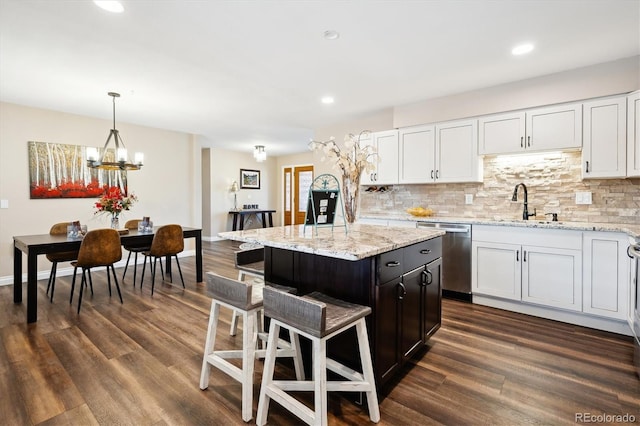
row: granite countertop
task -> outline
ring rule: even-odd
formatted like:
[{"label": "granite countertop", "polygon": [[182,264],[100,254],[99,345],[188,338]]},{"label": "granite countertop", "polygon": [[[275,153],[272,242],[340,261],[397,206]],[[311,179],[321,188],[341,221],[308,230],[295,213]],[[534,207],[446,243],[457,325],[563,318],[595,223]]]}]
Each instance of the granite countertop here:
[{"label": "granite countertop", "polygon": [[307,226],[305,231],[303,225],[286,226],[224,232],[217,234],[222,238],[251,243],[256,243],[271,247],[279,248],[348,260],[358,260],[444,235],[444,231],[433,229],[424,229],[393,227],[384,227],[356,223],[349,226],[347,234],[344,227],[326,228],[318,228],[318,236],[313,226]]},{"label": "granite countertop", "polygon": [[640,218],[638,224],[601,223],[595,222],[572,222],[560,221],[556,222],[531,219],[527,221],[523,220],[507,219],[445,217],[436,216],[428,217],[418,217],[403,213],[397,214],[368,214],[361,216],[364,219],[403,220],[417,222],[421,221],[428,222],[440,222],[463,223],[478,225],[511,226],[521,227],[589,231],[614,232],[620,232],[625,233],[639,241],[640,241]]}]

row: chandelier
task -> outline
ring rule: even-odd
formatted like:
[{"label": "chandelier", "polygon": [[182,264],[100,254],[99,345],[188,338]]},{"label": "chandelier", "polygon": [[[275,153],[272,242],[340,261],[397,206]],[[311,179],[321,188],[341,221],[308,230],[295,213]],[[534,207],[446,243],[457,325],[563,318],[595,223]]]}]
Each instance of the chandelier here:
[{"label": "chandelier", "polygon": [[[88,147],[86,151],[87,161],[87,165],[89,168],[109,170],[139,170],[143,165],[143,153],[137,151],[134,156],[134,162],[129,162],[125,145],[115,125],[115,99],[121,95],[112,91],[107,94],[113,98],[113,128],[111,129],[108,137],[100,155],[99,149],[95,147]],[[114,151],[109,150],[109,144],[113,137],[114,144]]]},{"label": "chandelier", "polygon": [[254,151],[253,155],[257,162],[262,162],[266,160],[267,155],[265,149],[266,148],[262,145],[257,145],[254,147]]}]

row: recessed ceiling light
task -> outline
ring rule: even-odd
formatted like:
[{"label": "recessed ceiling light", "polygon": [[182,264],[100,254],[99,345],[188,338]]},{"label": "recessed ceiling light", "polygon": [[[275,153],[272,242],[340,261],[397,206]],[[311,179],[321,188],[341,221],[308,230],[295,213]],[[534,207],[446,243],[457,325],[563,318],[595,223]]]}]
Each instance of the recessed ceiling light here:
[{"label": "recessed ceiling light", "polygon": [[114,13],[120,13],[124,11],[124,7],[120,1],[103,1],[93,0],[96,5],[104,10]]},{"label": "recessed ceiling light", "polygon": [[330,104],[334,103],[334,98],[330,96],[326,96],[322,98],[321,101],[324,104]]},{"label": "recessed ceiling light", "polygon": [[323,35],[326,40],[335,40],[339,38],[340,36],[340,35],[337,31],[333,30],[326,30]]},{"label": "recessed ceiling light", "polygon": [[517,46],[512,49],[512,54],[515,55],[522,55],[531,52],[534,48],[533,44],[529,43],[525,43]]}]

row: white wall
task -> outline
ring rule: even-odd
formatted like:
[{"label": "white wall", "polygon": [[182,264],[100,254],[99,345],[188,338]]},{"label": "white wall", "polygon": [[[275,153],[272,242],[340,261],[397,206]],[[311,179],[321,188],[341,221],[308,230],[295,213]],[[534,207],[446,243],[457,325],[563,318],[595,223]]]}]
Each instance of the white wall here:
[{"label": "white wall", "polygon": [[[211,231],[207,236],[203,234],[203,238],[216,240],[218,233],[231,230],[231,219],[229,212],[233,207],[233,193],[229,192],[234,179],[240,183],[240,169],[260,170],[261,174],[261,189],[241,189],[237,194],[237,202],[239,209],[245,204],[258,204],[261,209],[273,209],[278,210],[278,178],[277,161],[274,157],[268,156],[266,162],[258,163],[253,157],[252,152],[243,152],[231,151],[212,147],[209,151],[210,173],[209,177],[211,194],[210,217],[204,219]],[[275,225],[279,224],[277,214],[273,217]],[[252,218],[252,226],[257,226],[255,218]]]},{"label": "white wall", "polygon": [[[27,141],[49,142],[102,147],[111,127],[111,121],[5,103],[0,103],[0,199],[9,200],[9,209],[0,209],[0,283],[13,283],[13,236],[46,233],[53,223],[74,220],[79,220],[91,229],[108,227],[108,217],[94,216],[93,204],[96,199],[42,199],[30,200],[29,195],[29,167]],[[139,201],[130,211],[123,213],[122,219],[150,216],[156,224],[178,223],[185,226],[201,227],[201,172],[200,149],[196,137],[187,134],[121,123],[116,124],[129,150],[145,152],[145,164],[142,170],[128,173],[129,190],[139,196]],[[42,255],[38,267],[38,271],[49,271],[50,264]],[[26,271],[26,259],[23,259],[23,272]],[[187,245],[186,250],[194,249]]]},{"label": "white wall", "polygon": [[444,121],[493,113],[573,101],[630,92],[640,88],[640,55],[615,61],[501,85],[396,107],[394,111],[393,124],[389,129]]}]

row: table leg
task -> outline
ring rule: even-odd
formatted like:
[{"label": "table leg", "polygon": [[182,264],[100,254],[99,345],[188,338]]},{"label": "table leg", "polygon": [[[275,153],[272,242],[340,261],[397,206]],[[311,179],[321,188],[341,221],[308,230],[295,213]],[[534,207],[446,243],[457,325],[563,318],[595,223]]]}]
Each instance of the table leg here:
[{"label": "table leg", "polygon": [[27,304],[27,323],[33,323],[37,321],[37,254],[28,253],[28,258],[27,275],[28,273]]},{"label": "table leg", "polygon": [[266,213],[264,212],[261,213],[262,221],[262,227],[265,228],[267,227],[266,220]]},{"label": "table leg", "polygon": [[14,303],[22,303],[22,251],[16,247],[14,247],[14,277],[13,281],[14,289]]},{"label": "table leg", "polygon": [[240,218],[239,230],[243,230],[244,228],[244,214],[243,216],[241,213]]},{"label": "table leg", "polygon": [[203,268],[202,247],[202,243],[201,232],[199,232],[195,238],[196,242],[196,268],[197,282],[203,282]]},{"label": "table leg", "polygon": [[169,282],[172,282],[172,274],[171,261],[171,257],[172,256],[168,255],[166,256],[165,257],[165,274],[166,276],[169,280]]},{"label": "table leg", "polygon": [[269,227],[273,227],[272,211],[268,213],[269,223]]},{"label": "table leg", "polygon": [[239,214],[237,213],[233,213],[233,220],[232,227],[232,231],[236,231],[237,230],[237,226],[238,218]]}]

